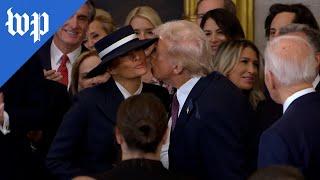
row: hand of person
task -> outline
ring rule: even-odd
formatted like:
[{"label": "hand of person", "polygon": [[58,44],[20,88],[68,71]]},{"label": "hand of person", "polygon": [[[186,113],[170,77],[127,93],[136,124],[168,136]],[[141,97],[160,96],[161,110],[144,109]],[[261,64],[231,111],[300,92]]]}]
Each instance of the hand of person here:
[{"label": "hand of person", "polygon": [[63,77],[60,72],[58,72],[55,70],[45,70],[44,68],[43,72],[44,70],[44,77],[49,80],[58,81],[60,81]]},{"label": "hand of person", "polygon": [[30,142],[35,143],[40,143],[40,142],[43,138],[43,131],[41,130],[31,130],[27,132],[27,138]]},{"label": "hand of person", "polygon": [[0,93],[0,125],[4,126],[3,125],[4,121],[4,102],[3,93]]}]

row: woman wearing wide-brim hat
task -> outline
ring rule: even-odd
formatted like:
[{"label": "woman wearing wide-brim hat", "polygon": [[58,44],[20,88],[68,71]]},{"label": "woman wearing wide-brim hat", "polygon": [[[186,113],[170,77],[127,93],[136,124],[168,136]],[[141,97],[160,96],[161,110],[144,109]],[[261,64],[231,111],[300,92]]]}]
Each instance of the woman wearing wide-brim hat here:
[{"label": "woman wearing wide-brim hat", "polygon": [[93,77],[108,71],[112,77],[106,83],[81,91],[75,98],[75,102],[69,111],[65,116],[47,156],[47,166],[52,173],[62,179],[68,179],[82,175],[88,175],[100,173],[112,168],[116,160],[119,159],[118,150],[114,136],[114,127],[116,119],[116,114],[119,104],[125,99],[133,95],[143,93],[152,93],[160,98],[168,108],[169,100],[169,95],[165,88],[154,85],[142,83],[141,77],[146,71],[146,58],[143,50],[154,43],[158,39],[139,40],[131,26],[126,26],[105,37],[96,43],[95,47],[102,61],[100,64],[87,74],[87,77]]}]

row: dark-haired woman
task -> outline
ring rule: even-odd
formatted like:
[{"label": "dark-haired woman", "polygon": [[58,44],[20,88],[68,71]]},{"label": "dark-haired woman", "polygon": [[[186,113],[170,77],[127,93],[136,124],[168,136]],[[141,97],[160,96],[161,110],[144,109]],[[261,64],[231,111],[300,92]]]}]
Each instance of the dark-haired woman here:
[{"label": "dark-haired woman", "polygon": [[203,30],[208,38],[209,41],[212,48],[213,55],[215,55],[218,48],[221,43],[230,40],[244,39],[245,37],[242,27],[239,21],[236,16],[224,9],[215,9],[207,12],[203,17],[201,21],[200,26]]},{"label": "dark-haired woman", "polygon": [[120,180],[131,179],[154,179],[158,180],[163,179],[173,179],[174,176],[166,169],[163,166],[160,161],[160,152],[162,144],[165,142],[168,130],[168,119],[166,111],[160,100],[154,96],[145,94],[146,95],[139,95],[133,96],[122,102],[118,109],[116,127],[115,133],[118,144],[120,144],[122,152],[122,161],[112,170],[96,178],[99,179],[116,179]]}]

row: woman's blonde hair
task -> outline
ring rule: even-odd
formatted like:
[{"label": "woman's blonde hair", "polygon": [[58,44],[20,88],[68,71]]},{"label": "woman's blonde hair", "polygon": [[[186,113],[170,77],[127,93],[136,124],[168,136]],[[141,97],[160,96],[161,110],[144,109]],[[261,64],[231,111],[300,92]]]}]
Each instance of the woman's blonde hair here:
[{"label": "woman's blonde hair", "polygon": [[71,75],[71,79],[70,88],[71,94],[74,95],[79,92],[78,86],[79,84],[79,72],[80,66],[84,60],[88,58],[88,57],[95,56],[99,57],[97,51],[95,50],[89,50],[91,51],[86,51],[80,54],[79,56],[73,64]]},{"label": "woman's blonde hair", "polygon": [[241,54],[245,48],[251,48],[257,54],[258,62],[259,62],[258,69],[258,78],[254,85],[252,90],[250,90],[249,95],[249,100],[255,110],[259,102],[265,99],[265,97],[263,93],[264,77],[264,65],[263,60],[257,48],[251,41],[245,40],[231,40],[233,41],[228,41],[221,44],[214,59],[213,60],[213,69],[221,73],[227,77],[229,73],[233,70],[238,63],[241,57]]},{"label": "woman's blonde hair", "polygon": [[96,14],[94,18],[94,20],[95,20],[101,23],[104,31],[108,34],[109,34],[114,31],[115,31],[116,27],[113,19],[111,15],[111,14],[106,11],[105,10],[96,8]]},{"label": "woman's blonde hair", "polygon": [[158,13],[152,8],[148,6],[138,6],[130,11],[127,16],[125,21],[125,25],[129,25],[133,18],[136,17],[141,17],[146,19],[155,27],[156,27],[162,24],[161,18],[160,17]]}]

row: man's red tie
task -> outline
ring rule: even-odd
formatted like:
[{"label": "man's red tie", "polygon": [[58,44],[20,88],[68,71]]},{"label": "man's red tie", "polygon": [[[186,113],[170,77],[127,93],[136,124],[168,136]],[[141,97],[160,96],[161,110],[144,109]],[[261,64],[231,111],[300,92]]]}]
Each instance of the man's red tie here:
[{"label": "man's red tie", "polygon": [[66,65],[69,60],[68,56],[64,54],[61,58],[61,62],[59,67],[57,71],[61,73],[62,77],[62,80],[61,78],[60,83],[64,84],[64,85],[68,86],[68,70]]}]

